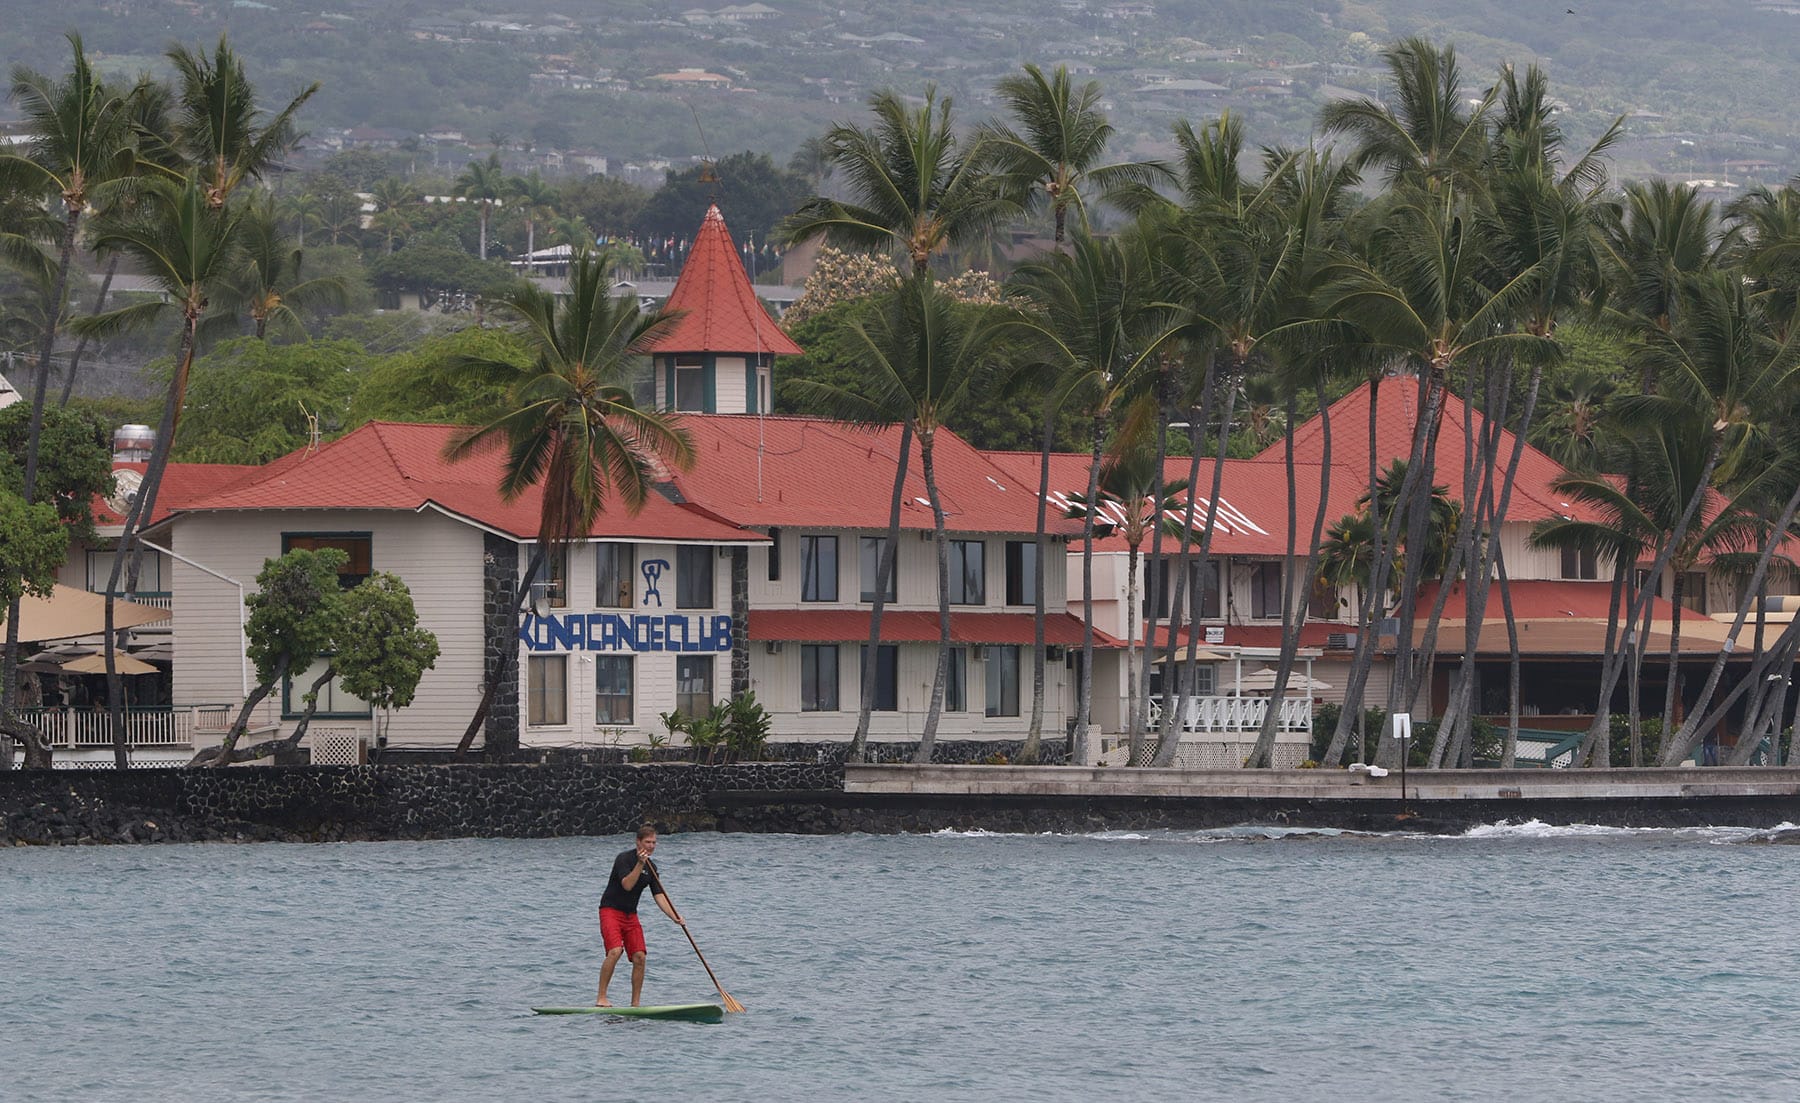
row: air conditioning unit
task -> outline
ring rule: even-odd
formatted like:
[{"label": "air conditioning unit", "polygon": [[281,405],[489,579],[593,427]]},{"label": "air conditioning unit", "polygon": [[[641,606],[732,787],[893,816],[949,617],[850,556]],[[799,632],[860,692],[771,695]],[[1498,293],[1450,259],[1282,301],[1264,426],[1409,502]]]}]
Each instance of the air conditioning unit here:
[{"label": "air conditioning unit", "polygon": [[783,649],[783,641],[779,640],[770,640],[765,642],[765,649],[766,653],[771,655],[780,654]]},{"label": "air conditioning unit", "polygon": [[1397,637],[1399,630],[1399,619],[1395,617],[1384,617],[1379,620],[1376,628],[1378,639],[1382,637]]},{"label": "air conditioning unit", "polygon": [[1358,644],[1358,634],[1354,632],[1339,632],[1327,634],[1326,648],[1330,650],[1353,650]]},{"label": "air conditioning unit", "polygon": [[981,644],[972,644],[968,650],[969,658],[975,662],[981,662],[985,660],[985,646]]}]

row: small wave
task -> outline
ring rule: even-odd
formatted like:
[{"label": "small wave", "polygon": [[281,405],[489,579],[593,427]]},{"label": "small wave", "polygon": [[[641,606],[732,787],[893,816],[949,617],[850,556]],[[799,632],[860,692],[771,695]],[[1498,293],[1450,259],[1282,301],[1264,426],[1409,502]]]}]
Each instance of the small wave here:
[{"label": "small wave", "polygon": [[1784,831],[1794,831],[1793,825],[1785,824],[1772,829],[1724,826],[1667,828],[1653,827],[1622,827],[1592,824],[1549,824],[1537,819],[1520,821],[1506,821],[1474,827],[1459,835],[1433,836],[1439,838],[1497,840],[1518,839],[1625,838],[1645,839],[1660,838],[1718,843],[1738,843],[1768,838]]}]

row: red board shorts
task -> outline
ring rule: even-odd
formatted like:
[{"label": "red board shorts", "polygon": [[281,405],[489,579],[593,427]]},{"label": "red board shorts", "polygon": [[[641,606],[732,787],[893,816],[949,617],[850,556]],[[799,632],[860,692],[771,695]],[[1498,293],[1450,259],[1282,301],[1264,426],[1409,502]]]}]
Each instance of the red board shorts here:
[{"label": "red board shorts", "polygon": [[599,921],[605,949],[609,952],[620,947],[625,948],[627,958],[648,952],[639,918],[636,913],[626,913],[612,908],[600,907],[599,912]]}]

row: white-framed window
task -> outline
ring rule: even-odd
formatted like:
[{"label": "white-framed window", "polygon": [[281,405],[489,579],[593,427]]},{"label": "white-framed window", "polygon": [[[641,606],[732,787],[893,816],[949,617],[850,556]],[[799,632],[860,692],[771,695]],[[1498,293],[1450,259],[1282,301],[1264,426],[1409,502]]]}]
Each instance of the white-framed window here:
[{"label": "white-framed window", "polygon": [[628,726],[633,723],[634,703],[634,657],[629,655],[597,655],[595,659],[596,684],[595,711],[596,724],[619,726]]},{"label": "white-framed window", "polygon": [[1253,564],[1250,577],[1252,614],[1253,619],[1279,619],[1283,614],[1282,565],[1277,562],[1263,562]]},{"label": "white-framed window", "polygon": [[[141,596],[161,595],[169,592],[164,575],[162,554],[146,550],[141,557],[137,593]],[[87,588],[89,592],[104,593],[109,582],[115,557],[114,551],[87,551]],[[129,563],[126,568],[121,570],[119,583],[122,592]]]},{"label": "white-framed window", "polygon": [[[314,718],[364,718],[370,716],[372,711],[368,703],[346,692],[341,686],[341,676],[334,676],[319,688]],[[289,719],[299,718],[305,711],[305,696],[317,675],[330,660],[330,656],[320,655],[304,670],[292,671],[283,679],[282,692],[283,717]]]},{"label": "white-framed window", "polygon": [[678,656],[676,667],[676,707],[678,712],[689,717],[702,716],[710,712],[713,704],[713,684],[714,660],[711,655],[701,656]]},{"label": "white-framed window", "polygon": [[[878,646],[875,660],[876,664],[872,711],[897,711],[898,649],[897,645],[885,644]],[[861,666],[859,673],[859,682],[867,674],[868,646],[863,644],[859,650]]]},{"label": "white-framed window", "polygon": [[990,717],[1016,717],[1020,715],[1020,648],[1015,645],[990,645],[985,648],[985,670],[987,689],[985,714]]},{"label": "white-framed window", "polygon": [[1008,541],[1005,546],[1005,604],[1015,606],[1036,604],[1037,546],[1035,541]]},{"label": "white-framed window", "polygon": [[683,545],[677,547],[677,577],[676,581],[677,609],[699,609],[712,608],[714,603],[714,548],[709,545]]},{"label": "white-framed window", "polygon": [[985,605],[985,544],[977,540],[953,540],[948,542],[950,604]]},{"label": "white-framed window", "polygon": [[807,644],[800,647],[801,671],[801,712],[838,711],[840,707],[839,678],[839,646],[832,644]]},{"label": "white-framed window", "polygon": [[837,536],[805,534],[800,539],[802,577],[801,600],[811,602],[834,602],[838,600],[838,543]]},{"label": "white-framed window", "polygon": [[686,412],[707,412],[706,391],[706,370],[703,360],[683,358],[677,360],[674,371],[675,381],[674,410]]},{"label": "white-framed window", "polygon": [[[859,536],[860,588],[859,600],[872,603],[876,597],[880,571],[880,561],[886,546],[886,537]],[[885,602],[897,602],[897,587],[898,567],[897,563],[887,579]]]},{"label": "white-framed window", "polygon": [[967,711],[967,676],[968,656],[967,647],[954,647],[949,650],[945,697],[943,708],[945,712],[959,713]]},{"label": "white-framed window", "polygon": [[527,658],[527,725],[533,727],[563,726],[568,724],[567,655],[534,655]]},{"label": "white-framed window", "polygon": [[1579,549],[1571,547],[1566,547],[1561,550],[1561,577],[1566,580],[1596,580],[1598,576],[1597,553],[1592,549]]},{"label": "white-framed window", "polygon": [[635,544],[596,544],[596,608],[633,608],[636,567]]}]

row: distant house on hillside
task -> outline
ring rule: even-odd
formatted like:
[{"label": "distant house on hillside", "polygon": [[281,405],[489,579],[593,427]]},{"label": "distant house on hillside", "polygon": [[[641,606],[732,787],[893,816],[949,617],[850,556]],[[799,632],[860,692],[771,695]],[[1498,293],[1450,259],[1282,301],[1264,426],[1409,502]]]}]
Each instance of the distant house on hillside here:
[{"label": "distant house on hillside", "polygon": [[721,90],[730,88],[732,84],[731,78],[698,68],[683,68],[674,72],[655,75],[649,79],[676,87],[690,87],[709,88]]}]

